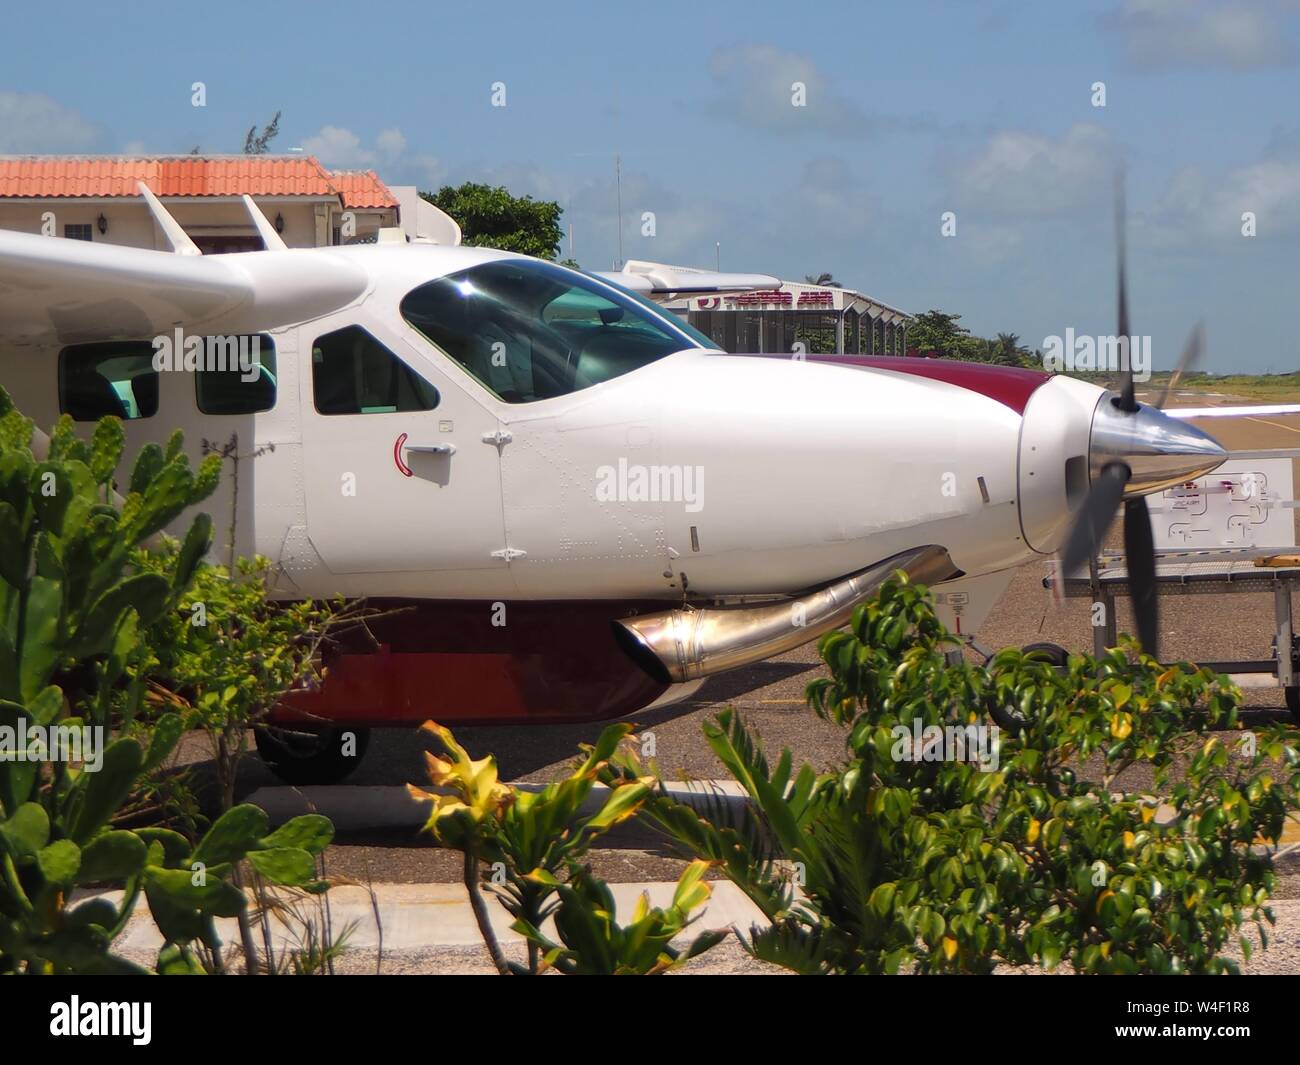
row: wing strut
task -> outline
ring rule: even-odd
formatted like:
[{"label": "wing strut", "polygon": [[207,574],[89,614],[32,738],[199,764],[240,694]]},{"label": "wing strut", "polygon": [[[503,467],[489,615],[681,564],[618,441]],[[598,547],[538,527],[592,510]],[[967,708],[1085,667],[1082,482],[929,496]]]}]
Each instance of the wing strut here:
[{"label": "wing strut", "polygon": [[190,256],[201,256],[201,251],[190,238],[143,181],[138,181],[137,187],[164,236],[169,243],[173,253]]}]

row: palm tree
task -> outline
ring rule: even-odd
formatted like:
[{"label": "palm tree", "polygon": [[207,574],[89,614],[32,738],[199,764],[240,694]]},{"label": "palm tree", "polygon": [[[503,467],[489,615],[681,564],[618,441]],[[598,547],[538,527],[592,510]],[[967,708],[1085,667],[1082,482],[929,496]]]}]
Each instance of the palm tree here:
[{"label": "palm tree", "polygon": [[813,275],[805,275],[805,282],[809,284],[825,287],[843,288],[842,284],[834,279],[832,274],[828,272],[824,272],[814,277]]},{"label": "palm tree", "polygon": [[1020,338],[1018,334],[1012,333],[998,333],[997,338],[997,353],[994,360],[1000,364],[1015,366],[1021,365],[1021,351],[1019,343]]}]

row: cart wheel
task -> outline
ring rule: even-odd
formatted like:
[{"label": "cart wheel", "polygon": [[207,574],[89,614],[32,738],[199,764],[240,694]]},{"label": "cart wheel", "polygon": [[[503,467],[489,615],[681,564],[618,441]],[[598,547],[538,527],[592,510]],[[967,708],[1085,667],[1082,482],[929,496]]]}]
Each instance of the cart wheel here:
[{"label": "cart wheel", "polygon": [[1284,689],[1286,702],[1288,708],[1293,717],[1300,722],[1300,686],[1289,686]]},{"label": "cart wheel", "polygon": [[[332,784],[343,780],[359,765],[367,749],[371,730],[367,728],[329,728],[315,731],[270,726],[255,729],[255,740],[259,755],[276,776],[288,783],[297,785]],[[345,738],[354,736],[354,750],[344,752]]]},{"label": "cart wheel", "polygon": [[1069,653],[1065,648],[1057,644],[1045,642],[1035,643],[1024,646],[1022,650],[1026,653],[1036,653],[1044,657],[1054,666],[1058,668],[1064,668],[1067,664]]}]

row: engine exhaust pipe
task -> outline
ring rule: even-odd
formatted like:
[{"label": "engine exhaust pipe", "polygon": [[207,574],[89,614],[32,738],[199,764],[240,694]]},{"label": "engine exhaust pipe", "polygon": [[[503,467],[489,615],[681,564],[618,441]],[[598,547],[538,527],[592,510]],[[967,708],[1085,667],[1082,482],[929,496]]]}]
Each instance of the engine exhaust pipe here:
[{"label": "engine exhaust pipe", "polygon": [[903,570],[913,582],[933,584],[959,575],[945,548],[930,545],[899,553],[872,566],[790,600],[755,606],[683,608],[614,621],[614,633],[621,646],[646,672],[662,683],[683,683],[760,661],[800,646],[847,623],[856,607],[873,595],[896,570]]}]

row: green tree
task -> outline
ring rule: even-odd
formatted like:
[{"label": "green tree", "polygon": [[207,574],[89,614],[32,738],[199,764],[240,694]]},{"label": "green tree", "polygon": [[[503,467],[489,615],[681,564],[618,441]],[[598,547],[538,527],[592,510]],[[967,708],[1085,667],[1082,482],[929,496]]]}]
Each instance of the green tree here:
[{"label": "green tree", "polygon": [[962,316],[932,309],[917,316],[908,328],[909,344],[919,350],[922,355],[934,354],[943,357],[963,357],[964,342],[970,338],[970,330],[957,324]]},{"label": "green tree", "polygon": [[460,225],[464,244],[520,253],[554,261],[558,257],[563,233],[559,221],[563,209],[554,201],[535,200],[529,196],[512,196],[505,187],[467,182],[459,186],[444,186],[435,193],[421,192],[422,197],[448,214]]}]

